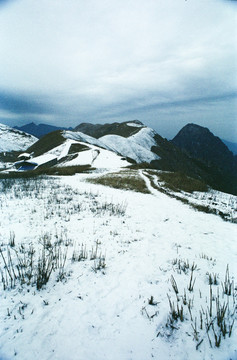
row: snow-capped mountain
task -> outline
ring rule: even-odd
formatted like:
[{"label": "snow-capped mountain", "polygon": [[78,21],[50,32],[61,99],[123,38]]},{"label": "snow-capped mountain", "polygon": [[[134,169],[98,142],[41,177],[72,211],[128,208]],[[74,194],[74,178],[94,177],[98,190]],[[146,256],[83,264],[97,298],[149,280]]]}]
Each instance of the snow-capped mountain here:
[{"label": "snow-capped mountain", "polygon": [[[119,168],[131,165],[131,162],[140,163],[144,162],[149,163],[154,160],[158,160],[159,156],[152,152],[151,148],[157,144],[154,139],[155,131],[137,122],[124,123],[114,125],[115,131],[112,130],[113,124],[109,125],[109,132],[119,133],[120,135],[112,134],[103,136],[99,138],[94,137],[79,131],[58,131],[48,134],[28,149],[28,152],[33,153],[33,157],[30,161],[36,165],[38,162],[38,156],[42,165],[42,156],[48,159],[48,155],[54,156],[57,161],[57,166],[68,166],[89,165],[95,168],[105,168],[109,169]],[[107,127],[102,125],[103,131],[101,132],[101,127],[99,134],[104,132]],[[126,137],[122,136],[125,132]]]},{"label": "snow-capped mountain", "polygon": [[30,146],[35,143],[38,139],[35,137],[31,135],[2,124],[0,124],[0,153],[2,152],[19,151],[25,150]]},{"label": "snow-capped mountain", "polygon": [[[149,163],[153,160],[158,160],[159,156],[153,153],[151,149],[152,147],[157,145],[154,138],[156,133],[153,129],[146,127],[141,123],[137,121],[131,122],[127,122],[119,124],[115,123],[113,129],[112,126],[114,124],[110,124],[109,130],[109,134],[103,136],[98,138],[93,137],[78,131],[71,132],[69,131],[65,131],[63,136],[79,141],[83,141],[100,147],[114,152],[124,157],[129,158],[138,163],[146,162]],[[101,130],[105,131],[105,127],[101,126],[99,133],[101,133]]]},{"label": "snow-capped mountain", "polygon": [[106,135],[98,139],[105,145],[124,156],[128,157],[134,160],[138,163],[146,162],[149,163],[153,160],[158,160],[160,156],[151,151],[152,146],[156,146],[156,143],[154,139],[155,131],[151,129],[146,127],[142,127],[137,133],[126,138],[122,136],[116,135]]},{"label": "snow-capped mountain", "polygon": [[[33,145],[28,148],[27,152],[33,154],[33,158],[29,161],[34,162],[34,168],[36,168],[38,163],[34,158],[44,155],[54,155],[54,161],[46,164],[48,166],[70,166],[87,165],[92,167],[107,168],[107,169],[127,166],[133,164],[139,164],[144,167],[151,167],[159,170],[175,172],[181,172],[187,176],[201,181],[218,190],[235,194],[237,194],[237,178],[234,172],[229,172],[230,166],[223,165],[223,159],[215,149],[215,145],[211,150],[214,158],[216,155],[217,163],[211,163],[189,153],[173,141],[169,141],[163,138],[151,128],[147,127],[137,120],[120,123],[104,124],[97,124],[83,123],[76,127],[73,131],[63,130],[58,130],[50,133],[35,142],[35,138],[25,135],[26,140],[31,139]],[[46,165],[40,157],[40,166]],[[13,149],[15,149],[17,143],[15,140]],[[195,137],[192,141],[195,143]]]}]

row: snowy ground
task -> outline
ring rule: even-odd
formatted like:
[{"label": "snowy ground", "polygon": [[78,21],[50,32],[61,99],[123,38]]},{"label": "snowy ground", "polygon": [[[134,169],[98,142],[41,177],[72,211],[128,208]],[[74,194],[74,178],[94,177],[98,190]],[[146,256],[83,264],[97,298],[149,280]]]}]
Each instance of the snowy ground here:
[{"label": "snowy ground", "polygon": [[[0,242],[1,246],[0,263],[2,275],[0,295],[0,360],[19,359],[102,360],[190,359],[221,360],[237,359],[237,323],[232,321],[236,318],[236,290],[232,282],[237,276],[236,224],[224,221],[218,216],[199,212],[180,202],[152,188],[146,180],[152,194],[144,194],[113,189],[88,183],[84,180],[89,175],[77,175],[70,177],[31,180],[0,181]],[[33,249],[36,264],[43,247],[48,254],[52,250],[50,243],[60,251],[61,266],[53,271],[48,283],[38,291],[35,284],[21,285],[18,280],[12,289],[6,267],[12,272],[11,262],[19,265],[19,259],[24,263],[24,256]],[[227,332],[225,339],[221,337],[220,347],[215,347],[215,334],[219,338],[220,330],[216,323],[217,312],[216,307],[223,310]],[[176,310],[183,308],[183,320],[171,320],[169,300]],[[222,294],[226,284],[232,295]],[[217,285],[209,285],[210,277],[217,280]],[[80,253],[86,259],[77,262]],[[4,258],[7,263],[4,270]]]},{"label": "snowy ground", "polygon": [[[225,220],[237,223],[237,196],[230,194],[225,193],[210,188],[207,192],[202,192],[198,191],[190,193],[183,191],[176,192],[164,187],[164,182],[159,181],[159,172],[163,171],[157,171],[155,176],[150,174],[149,175],[156,189],[160,189],[161,191],[166,192],[172,197],[178,199],[191,205],[195,208],[199,207],[199,209],[203,208],[203,211],[210,212],[214,213],[221,216]],[[143,174],[148,175],[146,171],[145,172],[140,170],[140,174],[145,173]]]}]

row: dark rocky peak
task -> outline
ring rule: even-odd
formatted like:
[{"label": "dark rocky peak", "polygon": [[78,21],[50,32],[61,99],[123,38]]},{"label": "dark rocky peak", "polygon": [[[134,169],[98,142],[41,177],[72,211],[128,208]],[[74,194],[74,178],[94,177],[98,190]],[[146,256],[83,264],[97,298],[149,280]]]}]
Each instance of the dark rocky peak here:
[{"label": "dark rocky peak", "polygon": [[217,166],[219,168],[227,170],[231,172],[235,173],[236,169],[236,161],[232,153],[222,141],[218,137],[213,135],[209,129],[195,124],[188,124],[182,128],[172,141],[178,147],[187,152],[191,156],[204,162],[204,163]]}]

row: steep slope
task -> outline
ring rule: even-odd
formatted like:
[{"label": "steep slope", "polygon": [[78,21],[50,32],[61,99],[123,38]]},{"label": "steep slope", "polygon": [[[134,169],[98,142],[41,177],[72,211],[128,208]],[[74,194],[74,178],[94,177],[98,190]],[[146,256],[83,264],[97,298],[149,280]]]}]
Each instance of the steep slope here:
[{"label": "steep slope", "polygon": [[40,138],[49,133],[58,130],[72,130],[72,128],[69,128],[54,126],[46,124],[42,124],[36,125],[34,122],[27,124],[20,127],[16,126],[14,128],[25,132],[33,135],[38,138]]},{"label": "steep slope", "polygon": [[209,176],[211,180],[209,183],[214,187],[223,191],[230,192],[237,195],[237,159],[233,154],[221,140],[210,132],[209,129],[193,124],[187,124],[184,128],[183,127],[171,142],[176,145],[197,163],[201,169],[203,169]]},{"label": "steep slope", "polygon": [[202,179],[209,184],[212,183],[212,177],[209,173],[207,167],[204,166],[199,162],[195,160],[190,157],[183,151],[169,141],[161,137],[160,135],[156,134],[154,138],[156,145],[152,147],[152,151],[159,156],[159,159],[151,162],[152,166],[157,169],[167,171],[178,171],[183,173],[191,177],[198,179]]},{"label": "steep slope", "polygon": [[182,128],[172,141],[175,145],[186,151],[193,157],[200,160],[208,165],[214,165],[220,169],[237,175],[237,163],[232,153],[222,141],[217,137],[212,134],[209,129],[200,126],[195,124],[188,124]]},{"label": "steep slope", "polygon": [[42,155],[60,145],[63,143],[64,143],[65,139],[62,135],[62,131],[58,130],[57,131],[50,133],[46,135],[40,139],[28,149],[29,154],[30,153],[33,153],[33,156],[38,156]]},{"label": "steep slope", "polygon": [[26,149],[31,145],[37,141],[37,138],[31,135],[2,124],[0,124],[0,152],[21,151]]}]

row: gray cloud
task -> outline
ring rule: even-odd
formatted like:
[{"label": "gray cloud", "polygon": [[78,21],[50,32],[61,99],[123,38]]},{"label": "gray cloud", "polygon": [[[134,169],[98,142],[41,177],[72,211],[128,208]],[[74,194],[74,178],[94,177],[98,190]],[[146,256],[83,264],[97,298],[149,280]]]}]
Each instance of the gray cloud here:
[{"label": "gray cloud", "polygon": [[[237,11],[233,1],[220,0],[195,2],[191,1],[156,0],[106,1],[89,0],[85,2],[74,0],[58,0],[57,2],[21,0],[6,2],[0,9],[0,98],[0,120],[13,124],[17,121],[22,123],[32,119],[37,122],[47,122],[73,126],[82,121],[118,121],[136,117],[148,124],[155,125],[170,132],[187,122],[194,121],[208,127],[213,125],[213,118],[218,125],[213,128],[225,133],[230,140],[235,140],[236,133],[233,129],[236,116],[237,48],[233,34],[235,30]],[[159,116],[159,124],[154,120]]]}]

